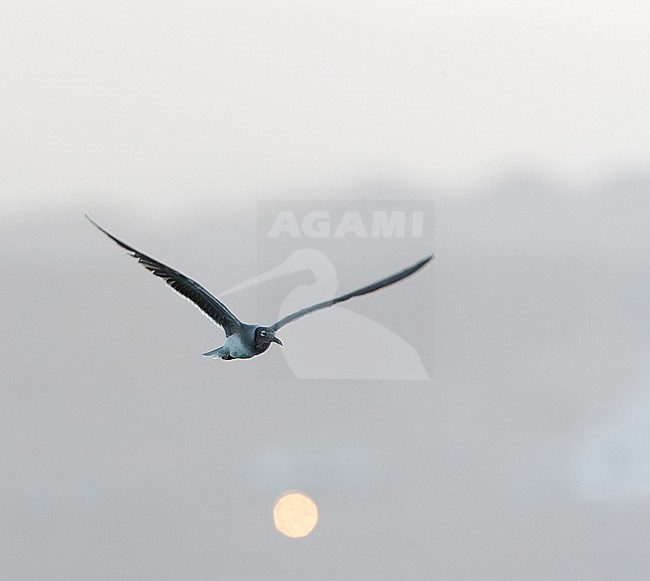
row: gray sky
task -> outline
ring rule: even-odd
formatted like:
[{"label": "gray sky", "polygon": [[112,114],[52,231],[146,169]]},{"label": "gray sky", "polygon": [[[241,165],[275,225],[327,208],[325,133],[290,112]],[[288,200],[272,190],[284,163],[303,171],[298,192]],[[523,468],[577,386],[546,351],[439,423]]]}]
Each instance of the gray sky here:
[{"label": "gray sky", "polygon": [[[0,394],[0,577],[8,579],[561,579],[628,580],[650,578],[647,533],[650,522],[650,337],[647,217],[650,213],[648,79],[650,11],[646,3],[374,3],[204,2],[25,2],[0,7],[2,151],[0,218],[5,251],[0,358],[5,378]],[[435,201],[434,263],[411,280],[348,306],[351,313],[386,323],[397,310],[433,309],[432,330],[414,334],[432,372],[432,381],[287,380],[282,349],[240,364],[206,360],[199,353],[218,345],[222,333],[83,220],[84,211],[135,247],[186,273],[217,293],[259,274],[256,199],[362,199],[368,204],[417,199]],[[279,493],[294,489],[306,491],[319,505],[320,523],[306,540],[287,540],[274,530],[270,512]],[[421,245],[386,246],[385,255],[350,244],[342,286],[373,280],[383,269],[421,258]],[[252,292],[229,295],[227,304],[247,318],[272,312],[277,299],[308,280],[297,275],[268,284],[269,304]],[[323,356],[337,364],[335,346]],[[328,326],[326,314],[309,324]]]},{"label": "gray sky", "polygon": [[250,199],[278,196],[383,172],[425,184],[440,183],[448,187],[479,183],[513,167],[532,167],[564,179],[588,181],[605,171],[646,164],[650,141],[650,117],[645,113],[650,94],[646,55],[650,53],[650,7],[645,2],[399,2],[155,2],[26,2],[4,2],[0,26],[3,181],[2,214],[89,198],[137,206],[154,204],[161,213],[175,213],[183,200],[208,197]]}]

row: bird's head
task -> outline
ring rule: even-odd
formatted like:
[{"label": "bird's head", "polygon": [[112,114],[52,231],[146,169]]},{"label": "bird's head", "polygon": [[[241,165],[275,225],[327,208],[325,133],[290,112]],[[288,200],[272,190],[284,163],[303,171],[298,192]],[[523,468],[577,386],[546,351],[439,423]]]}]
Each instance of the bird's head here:
[{"label": "bird's head", "polygon": [[255,337],[254,341],[255,347],[256,352],[260,353],[268,349],[271,343],[276,343],[283,347],[283,343],[275,335],[275,331],[268,327],[257,327],[255,330]]}]

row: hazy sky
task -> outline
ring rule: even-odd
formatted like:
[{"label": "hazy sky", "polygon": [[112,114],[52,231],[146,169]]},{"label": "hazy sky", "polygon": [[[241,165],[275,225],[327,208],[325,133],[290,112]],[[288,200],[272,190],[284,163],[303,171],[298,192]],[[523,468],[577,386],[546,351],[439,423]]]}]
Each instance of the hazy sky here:
[{"label": "hazy sky", "polygon": [[[189,579],[414,579],[631,580],[650,579],[650,366],[649,257],[650,7],[647,2],[187,2],[45,1],[4,2],[0,7],[0,223],[4,244],[0,350],[3,383],[0,393],[0,579]],[[289,355],[305,352],[319,364],[342,365],[332,315],[314,315],[297,335],[287,325],[284,345],[248,362],[211,361],[199,354],[220,344],[223,334],[83,219],[85,211],[128,243],[197,279],[213,292],[225,290],[274,268],[285,256],[265,248],[254,202],[290,198],[296,211],[311,208],[309,199],[346,199],[381,211],[390,202],[408,209],[433,201],[432,237],[400,242],[336,240],[311,252],[327,272],[335,264],[340,290],[351,290],[435,251],[436,261],[405,283],[345,305],[342,317],[369,325],[345,329],[348,342],[374,322],[416,345],[431,381],[298,380],[289,376]],[[228,296],[226,303],[248,320],[276,315],[282,303],[316,276],[307,269]],[[272,506],[282,492],[298,489],[313,497],[321,517],[314,532],[304,540],[287,540],[273,529]],[[373,332],[357,339],[376,360],[396,357],[396,351],[372,353]],[[321,341],[310,353],[310,332]]]},{"label": "hazy sky", "polygon": [[79,198],[155,205],[161,211],[175,211],[186,198],[216,197],[223,201],[303,194],[307,190],[382,172],[424,184],[439,183],[449,186],[476,184],[512,167],[532,167],[565,179],[589,180],[609,170],[647,164],[650,138],[648,55],[650,51],[650,6],[645,2],[582,1],[562,2],[337,2],[205,2],[27,1],[3,3],[0,21],[2,140],[2,210],[5,214]]}]

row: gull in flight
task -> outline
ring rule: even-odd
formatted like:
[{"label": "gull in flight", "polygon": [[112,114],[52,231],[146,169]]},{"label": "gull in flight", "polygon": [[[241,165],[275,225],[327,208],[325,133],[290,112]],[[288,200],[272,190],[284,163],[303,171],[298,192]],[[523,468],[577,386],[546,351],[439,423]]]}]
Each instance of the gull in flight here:
[{"label": "gull in flight", "polygon": [[194,304],[218,325],[222,327],[226,335],[226,340],[221,346],[202,354],[207,357],[220,358],[224,360],[247,359],[264,353],[272,343],[283,344],[276,336],[276,332],[286,325],[306,315],[356,297],[370,293],[396,283],[420,270],[434,257],[430,255],[404,270],[349,293],[301,309],[268,326],[244,323],[237,318],[223,303],[192,279],[131,247],[108,232],[86,215],[88,221],[139,261],[146,269],[162,279],[174,290]]}]

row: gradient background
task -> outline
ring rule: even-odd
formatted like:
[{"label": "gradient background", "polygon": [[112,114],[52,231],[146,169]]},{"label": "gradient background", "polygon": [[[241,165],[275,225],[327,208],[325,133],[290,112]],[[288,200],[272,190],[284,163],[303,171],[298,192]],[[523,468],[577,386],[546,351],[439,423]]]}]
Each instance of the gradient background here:
[{"label": "gradient background", "polygon": [[[650,331],[649,322],[650,90],[650,8],[643,2],[314,2],[22,2],[0,4],[2,300],[0,420],[0,576],[4,579],[650,579]],[[238,365],[204,360],[199,354],[220,338],[217,330],[84,222],[84,211],[130,243],[219,291],[256,275],[256,199],[371,199],[435,199],[437,261],[420,276],[421,302],[435,297],[435,377],[431,383],[259,380],[280,350]],[[272,503],[286,489],[302,489],[318,503],[322,520],[309,538],[290,541],[273,530]],[[255,303],[234,295],[229,303],[236,312],[254,312]],[[372,298],[390,310],[396,297],[387,292]]]}]

